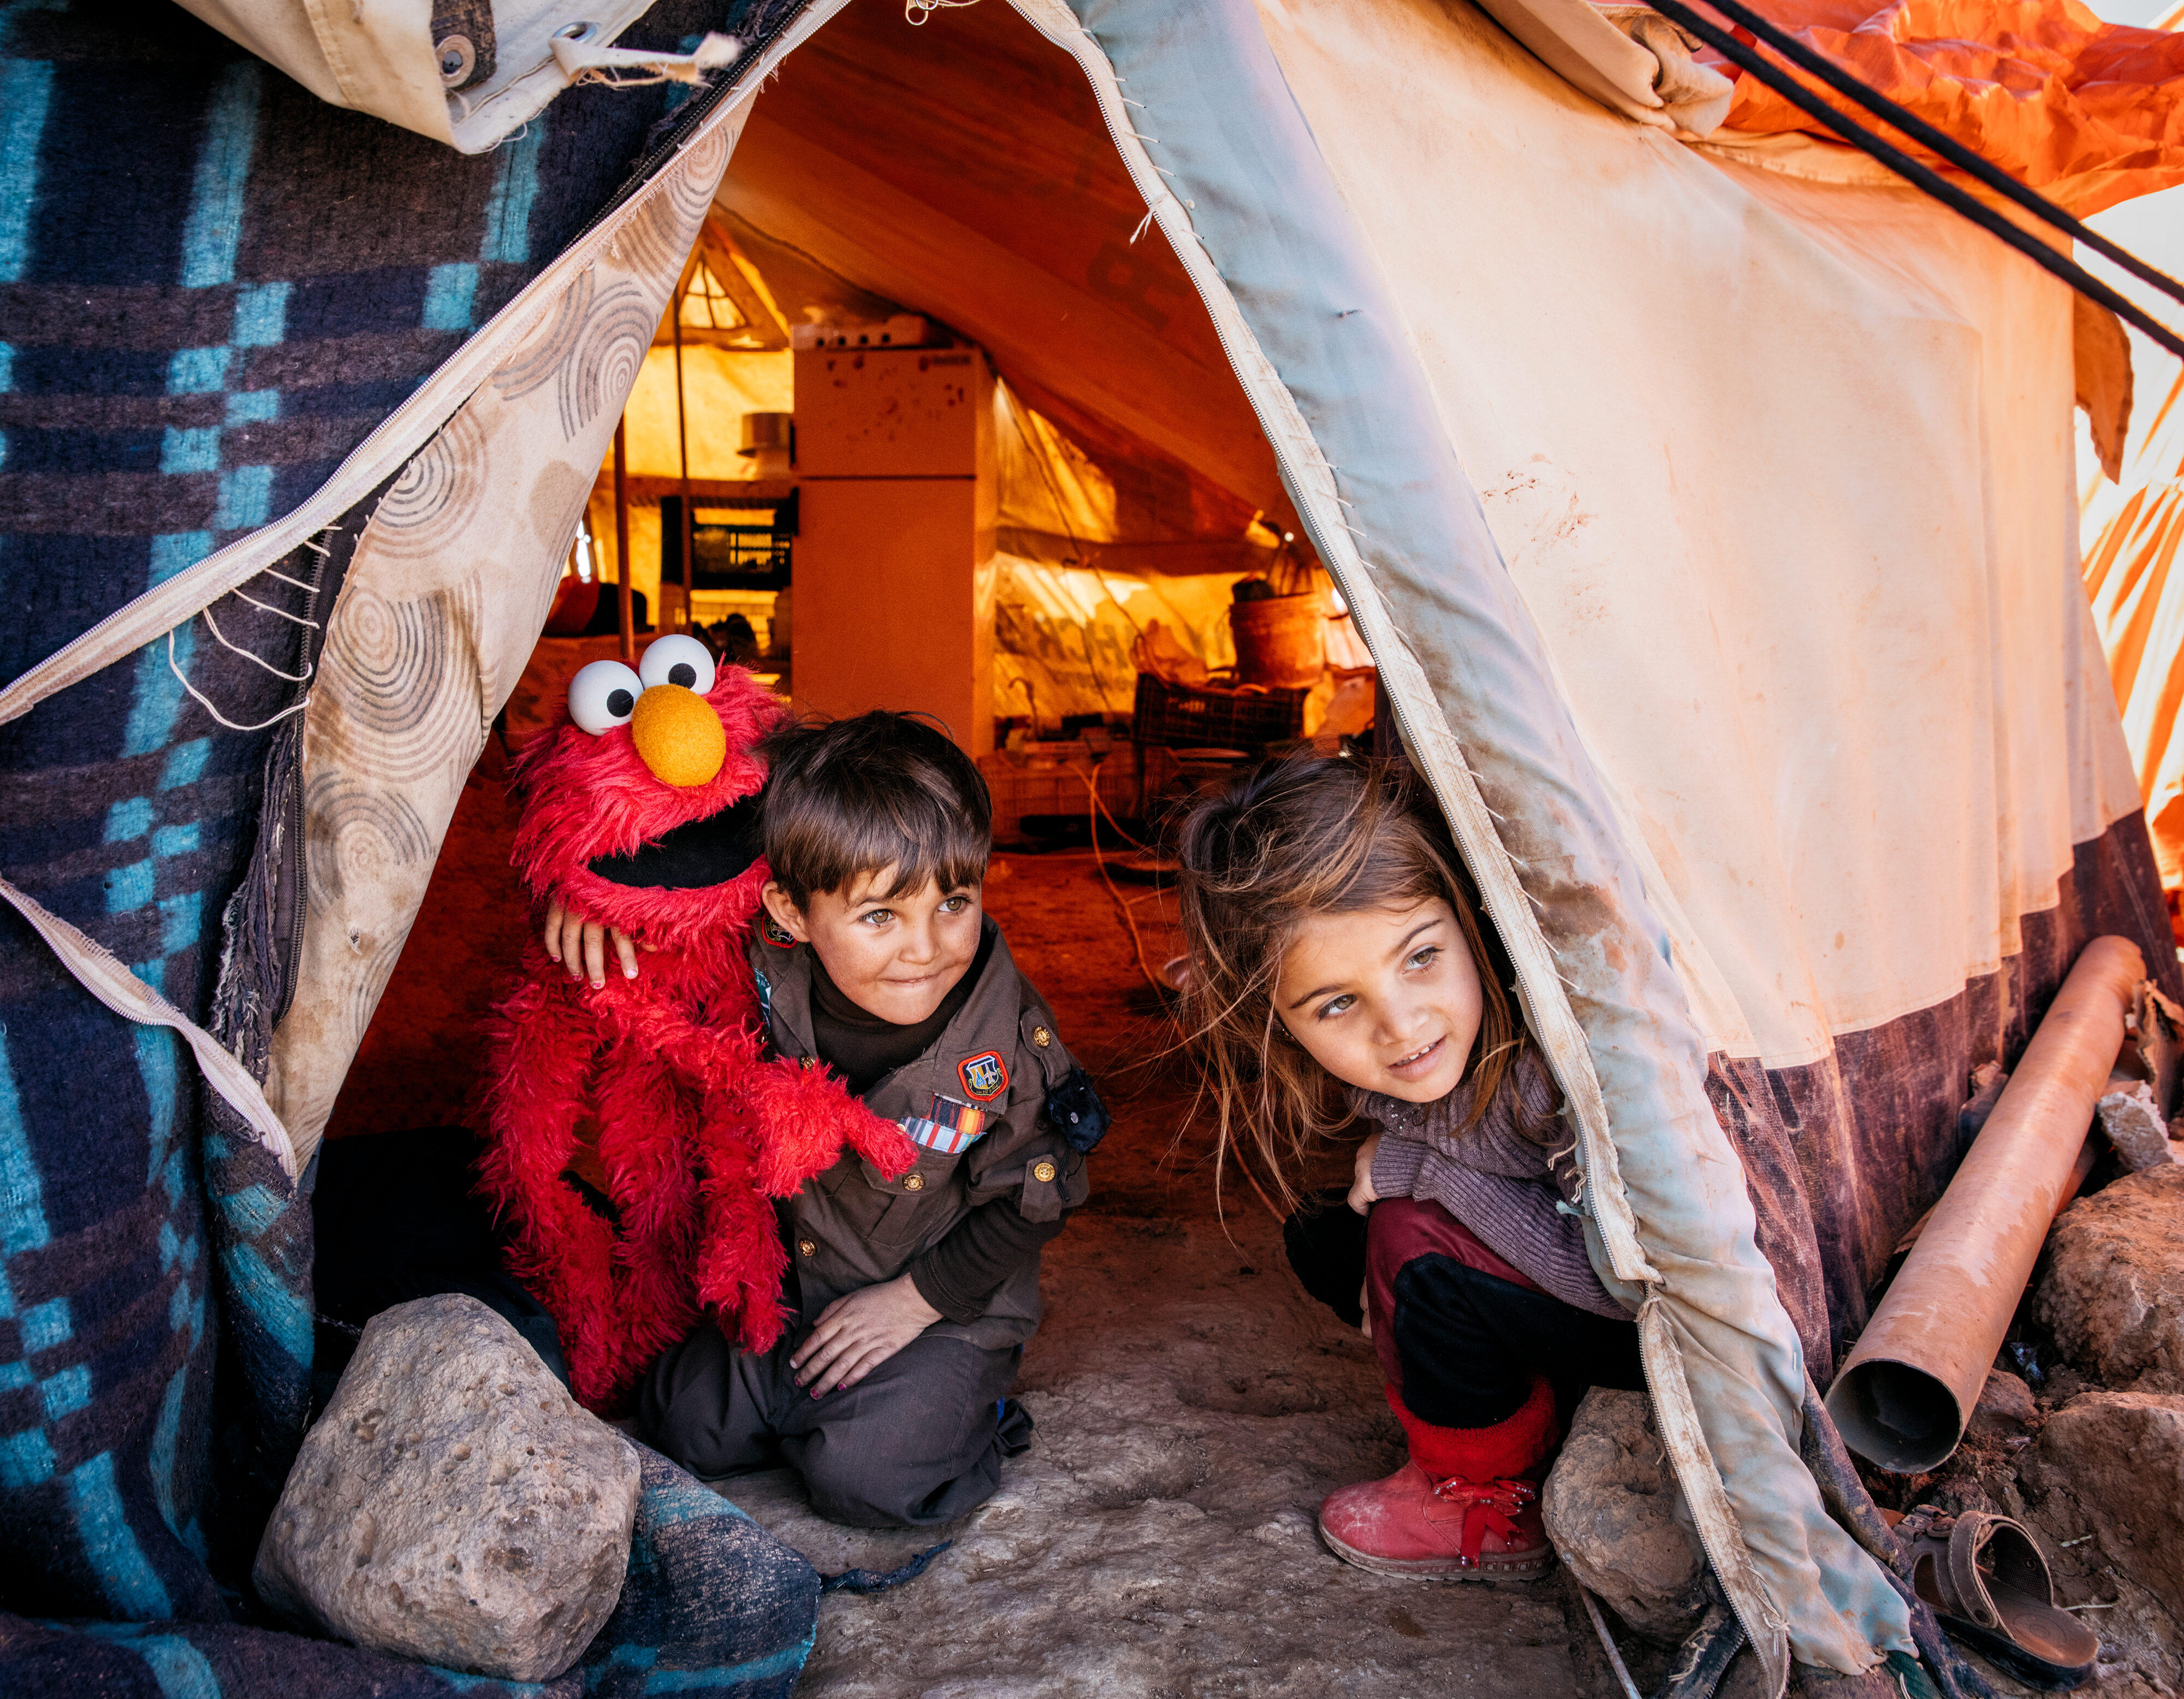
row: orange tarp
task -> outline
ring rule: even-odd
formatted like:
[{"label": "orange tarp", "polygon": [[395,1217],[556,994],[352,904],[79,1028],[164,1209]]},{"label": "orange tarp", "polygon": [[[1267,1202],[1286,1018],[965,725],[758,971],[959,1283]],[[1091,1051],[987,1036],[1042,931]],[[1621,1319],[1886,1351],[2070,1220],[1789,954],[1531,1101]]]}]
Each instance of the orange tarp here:
[{"label": "orange tarp", "polygon": [[[1920,118],[2081,217],[2123,201],[2184,182],[2184,33],[2104,22],[2079,0],[1906,0],[1876,8],[1870,0],[1764,0],[1754,8],[1816,52],[1845,66]],[[1708,51],[1698,56],[1736,79],[1725,126],[1744,131],[1833,133],[1778,94]]]},{"label": "orange tarp", "polygon": [[2184,728],[2178,724],[2184,701],[2184,575],[2177,572],[2180,545],[2184,545],[2184,375],[2179,376],[2154,415],[2121,484],[2097,487],[2086,506],[2084,577],[2138,774],[2156,856],[2167,888],[2184,887]]}]

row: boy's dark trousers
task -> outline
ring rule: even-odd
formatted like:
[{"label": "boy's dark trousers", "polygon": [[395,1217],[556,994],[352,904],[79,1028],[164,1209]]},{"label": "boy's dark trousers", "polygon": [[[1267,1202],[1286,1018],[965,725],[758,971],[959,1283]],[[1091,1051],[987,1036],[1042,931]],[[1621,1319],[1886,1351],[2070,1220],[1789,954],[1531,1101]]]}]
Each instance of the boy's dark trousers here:
[{"label": "boy's dark trousers", "polygon": [[709,1321],[656,1361],[638,1392],[638,1436],[699,1477],[710,1479],[787,1464],[805,1481],[815,1512],[831,1521],[860,1527],[912,1527],[950,1521],[982,1504],[997,1487],[1001,1460],[1028,1448],[1032,1423],[1019,1405],[1006,1400],[1022,1359],[1021,1347],[989,1350],[954,1337],[921,1336],[845,1390],[828,1390],[817,1398],[795,1383],[788,1360],[808,1330],[793,1327],[771,1351],[757,1355],[732,1345]]}]

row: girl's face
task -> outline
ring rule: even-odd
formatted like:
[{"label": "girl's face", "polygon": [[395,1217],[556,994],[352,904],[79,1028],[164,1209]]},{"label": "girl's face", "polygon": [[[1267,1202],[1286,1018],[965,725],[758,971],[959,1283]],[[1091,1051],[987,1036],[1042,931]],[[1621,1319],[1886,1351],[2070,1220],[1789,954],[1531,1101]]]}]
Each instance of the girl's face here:
[{"label": "girl's face", "polygon": [[1288,1031],[1320,1065],[1342,1082],[1408,1102],[1428,1103],[1446,1095],[1461,1080],[1481,1021],[1482,1002],[1479,973],[1450,903],[1436,897],[1415,907],[1318,914],[1301,925],[1288,944],[1274,994],[1277,1014]]}]

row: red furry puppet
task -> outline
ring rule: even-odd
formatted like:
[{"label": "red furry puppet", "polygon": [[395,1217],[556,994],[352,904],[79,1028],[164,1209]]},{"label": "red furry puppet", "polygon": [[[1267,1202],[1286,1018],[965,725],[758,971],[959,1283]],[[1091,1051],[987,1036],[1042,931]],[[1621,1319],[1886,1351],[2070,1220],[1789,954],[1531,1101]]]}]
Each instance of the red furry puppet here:
[{"label": "red furry puppet", "polygon": [[[655,947],[637,979],[612,975],[601,989],[565,974],[535,939],[526,947],[522,980],[491,1015],[482,1094],[487,1139],[481,1186],[515,1232],[508,1265],[553,1314],[580,1401],[603,1414],[619,1410],[647,1365],[710,1311],[727,1337],[756,1352],[775,1344],[783,1325],[778,1292],[786,1260],[771,1203],[835,1164],[846,1144],[892,1176],[916,1154],[900,1127],[873,1115],[826,1070],[764,1057],[759,1005],[744,947],[769,872],[760,855],[759,812],[766,769],[753,745],[781,718],[773,699],[739,668],[718,668],[697,639],[670,634],[649,646],[637,671],[613,660],[589,663],[571,681],[568,722],[532,740],[513,769],[524,806],[513,859],[535,901],[553,900]],[[613,1216],[588,1202],[569,1172],[589,1119]]]}]

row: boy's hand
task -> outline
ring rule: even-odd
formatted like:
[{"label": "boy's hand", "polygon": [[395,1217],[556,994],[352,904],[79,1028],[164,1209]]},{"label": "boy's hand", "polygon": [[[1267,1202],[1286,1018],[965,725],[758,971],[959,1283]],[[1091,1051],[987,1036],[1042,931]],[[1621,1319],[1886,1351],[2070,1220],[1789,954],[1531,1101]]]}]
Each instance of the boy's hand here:
[{"label": "boy's hand", "polygon": [[911,1277],[906,1274],[894,1280],[865,1288],[833,1301],[822,1312],[811,1335],[790,1358],[798,1386],[811,1386],[813,1398],[853,1385],[943,1317],[920,1295]]},{"label": "boy's hand", "polygon": [[1381,1133],[1376,1132],[1366,1138],[1359,1147],[1354,1159],[1353,1182],[1346,1199],[1349,1207],[1361,1215],[1368,1213],[1371,1205],[1379,1199],[1373,1183],[1371,1175],[1373,1161],[1382,1137]]},{"label": "boy's hand", "polygon": [[637,949],[655,953],[656,947],[595,922],[586,920],[556,900],[550,903],[542,934],[542,942],[550,958],[563,965],[571,980],[587,976],[593,988],[602,987],[605,981],[605,942],[610,938],[625,977],[634,978],[638,975]]}]

